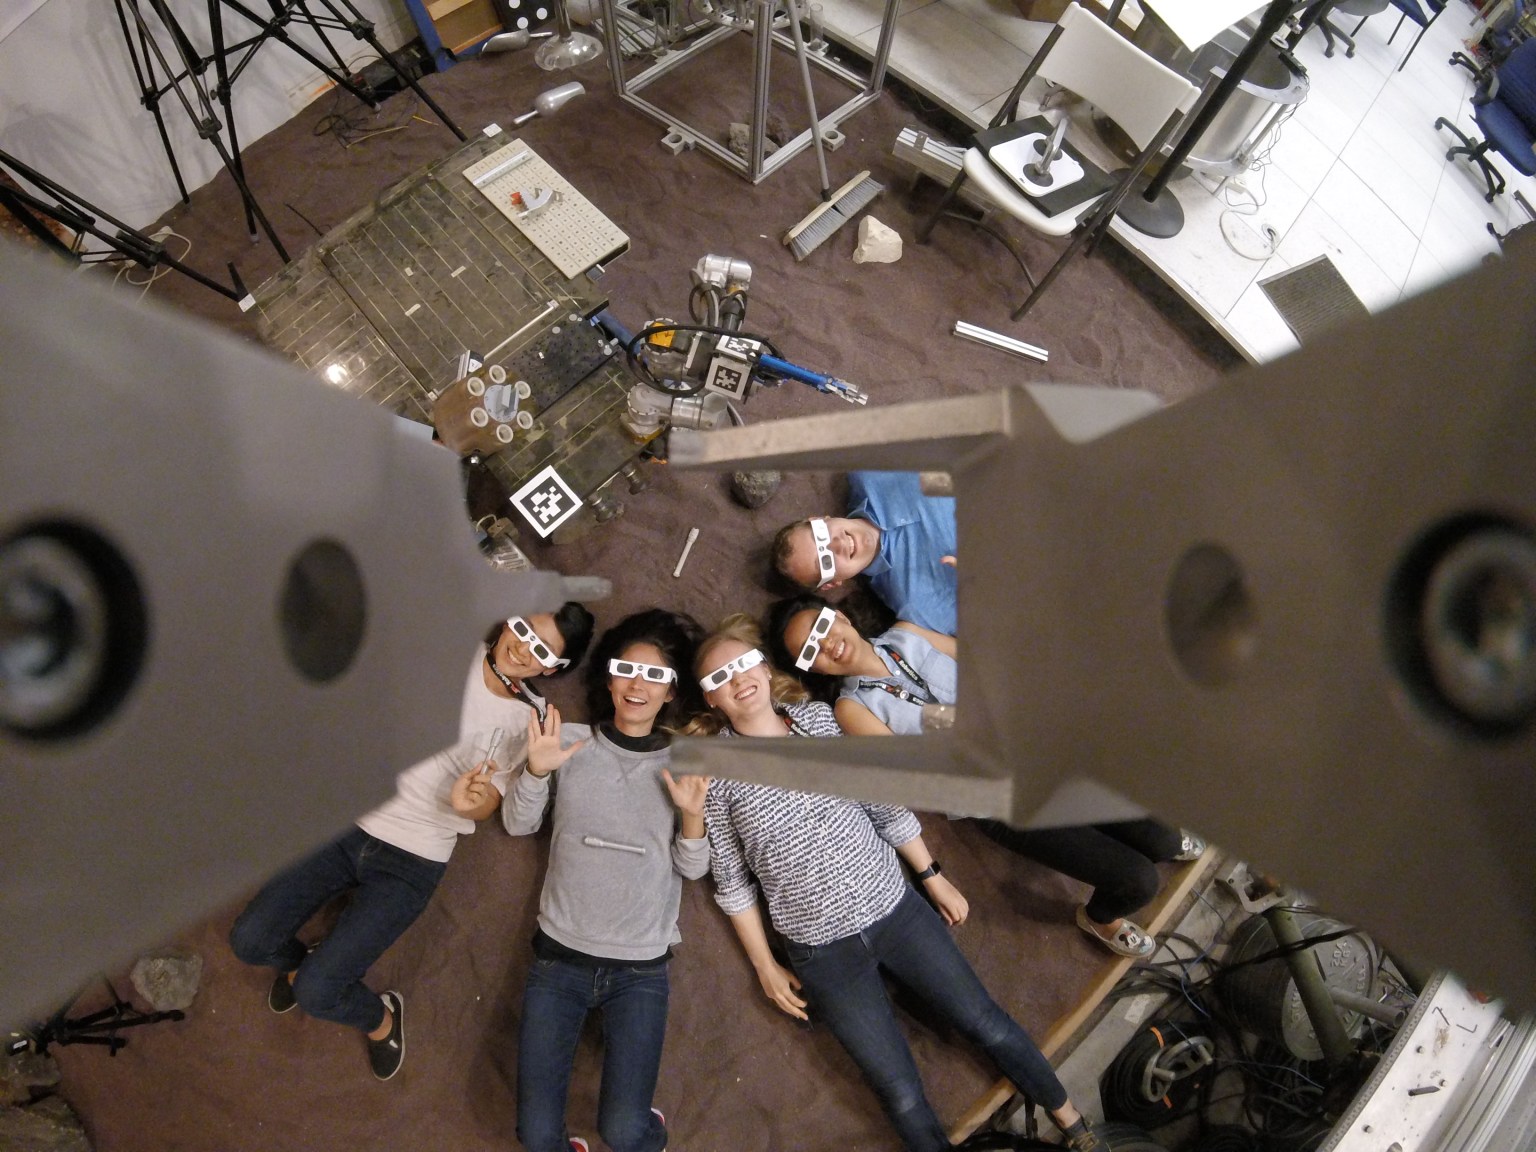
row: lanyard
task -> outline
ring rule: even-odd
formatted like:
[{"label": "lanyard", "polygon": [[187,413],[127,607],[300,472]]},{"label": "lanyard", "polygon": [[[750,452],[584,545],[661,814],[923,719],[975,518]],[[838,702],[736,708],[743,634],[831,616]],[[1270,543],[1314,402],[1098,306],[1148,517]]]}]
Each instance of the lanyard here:
[{"label": "lanyard", "polygon": [[545,722],[547,702],[542,698],[531,694],[520,681],[515,682],[510,678],[501,673],[494,663],[491,652],[487,650],[485,654],[486,663],[495,678],[516,698],[529,705],[536,712],[541,726]]},{"label": "lanyard", "polygon": [[916,694],[886,680],[860,680],[860,689],[878,688],[896,697],[905,703],[920,705],[939,702],[924,680],[897,649],[888,644],[874,644],[877,649],[888,654],[897,665],[899,670],[918,688]]}]

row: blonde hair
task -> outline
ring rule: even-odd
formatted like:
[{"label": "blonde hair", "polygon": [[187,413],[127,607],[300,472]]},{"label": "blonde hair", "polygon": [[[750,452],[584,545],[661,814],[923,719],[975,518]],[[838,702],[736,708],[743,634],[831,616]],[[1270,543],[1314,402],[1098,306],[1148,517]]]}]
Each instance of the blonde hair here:
[{"label": "blonde hair", "polygon": [[[735,613],[726,617],[697,647],[694,665],[695,675],[703,670],[709,653],[723,642],[732,641],[764,652],[762,633],[756,620],[746,613]],[[808,701],[812,697],[799,681],[767,662],[765,653],[765,663],[770,679],[770,699],[775,706]],[[682,735],[716,735],[729,724],[716,709],[711,708],[687,721],[680,730]]]}]

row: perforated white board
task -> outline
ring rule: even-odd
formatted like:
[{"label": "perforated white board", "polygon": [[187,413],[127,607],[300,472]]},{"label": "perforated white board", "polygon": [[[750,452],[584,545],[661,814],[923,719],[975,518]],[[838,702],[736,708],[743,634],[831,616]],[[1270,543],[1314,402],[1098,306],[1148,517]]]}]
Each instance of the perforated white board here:
[{"label": "perforated white board", "polygon": [[[463,175],[558,268],[563,276],[573,278],[627,245],[630,238],[527,145],[515,139],[463,170]],[[539,213],[526,217],[512,199],[514,191],[529,195],[541,187],[554,191],[555,199]]]}]

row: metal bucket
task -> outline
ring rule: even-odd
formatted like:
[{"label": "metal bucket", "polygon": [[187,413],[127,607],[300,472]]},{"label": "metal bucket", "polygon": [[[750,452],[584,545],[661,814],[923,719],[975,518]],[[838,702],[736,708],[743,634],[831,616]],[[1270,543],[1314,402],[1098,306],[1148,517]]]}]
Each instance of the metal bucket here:
[{"label": "metal bucket", "polygon": [[[1241,82],[1192,148],[1185,163],[1194,169],[1229,175],[1246,170],[1279,112],[1306,99],[1310,85],[1305,71],[1271,41],[1254,62]],[[1194,52],[1187,48],[1156,16],[1144,7],[1143,16],[1132,41],[1149,55],[1201,85],[1211,73],[1223,77],[1250,38],[1239,24],[1224,30],[1215,39]]]}]

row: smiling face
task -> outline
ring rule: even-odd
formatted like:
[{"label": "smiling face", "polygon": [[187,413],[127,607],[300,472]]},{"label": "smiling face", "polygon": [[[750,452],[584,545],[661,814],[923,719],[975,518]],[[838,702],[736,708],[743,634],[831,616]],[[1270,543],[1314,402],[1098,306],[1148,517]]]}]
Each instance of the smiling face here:
[{"label": "smiling face", "polygon": [[[737,671],[727,683],[705,694],[708,704],[719,711],[735,728],[772,710],[770,669],[765,661],[743,672]],[[700,654],[697,669],[701,677],[753,650],[751,646],[736,640],[725,638],[709,646]]]},{"label": "smiling face", "polygon": [[[808,670],[824,675],[841,676],[853,674],[856,657],[862,652],[865,642],[844,613],[837,612],[825,637],[821,638],[820,649]],[[783,639],[787,650],[793,656],[800,655],[819,613],[816,608],[809,608],[790,617],[786,624]]]},{"label": "smiling face", "polygon": [[[547,674],[555,669],[546,669],[532,654],[527,643],[517,637],[510,626],[504,624],[498,638],[490,651],[495,666],[504,676],[516,681]],[[554,615],[548,614],[532,614],[524,617],[535,633],[557,656],[564,656],[565,641],[556,624]]]},{"label": "smiling face", "polygon": [[791,549],[786,561],[784,574],[802,587],[809,589],[838,587],[864,570],[877,555],[880,531],[868,521],[856,518],[827,518],[822,521],[826,526],[829,539],[827,544],[834,566],[832,578],[823,585],[818,552],[812,529],[807,523],[793,532]]},{"label": "smiling face", "polygon": [[[609,676],[609,689],[614,708],[614,726],[629,737],[649,735],[661,710],[674,696],[673,684],[660,684],[636,675],[628,678]],[[621,660],[670,668],[670,661],[660,649],[648,642],[637,642],[626,646],[616,657]]]}]

